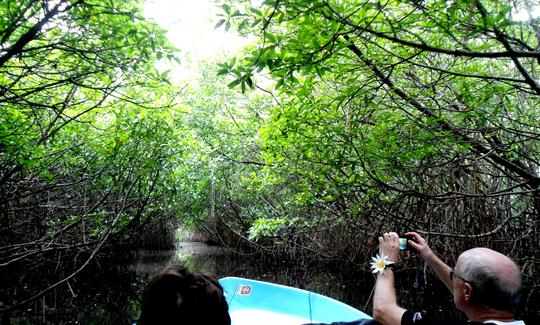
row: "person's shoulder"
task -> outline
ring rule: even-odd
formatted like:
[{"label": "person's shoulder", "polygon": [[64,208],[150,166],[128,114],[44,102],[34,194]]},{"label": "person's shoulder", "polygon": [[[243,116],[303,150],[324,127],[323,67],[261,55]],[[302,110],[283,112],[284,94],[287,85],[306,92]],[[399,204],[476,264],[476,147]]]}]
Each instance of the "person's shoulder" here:
[{"label": "person's shoulder", "polygon": [[522,320],[515,320],[511,322],[505,322],[493,320],[489,320],[485,322],[484,325],[526,325],[524,321]]},{"label": "person's shoulder", "polygon": [[401,321],[401,325],[463,325],[469,325],[486,324],[480,323],[470,322],[466,320],[455,319],[451,318],[447,318],[440,316],[429,315],[414,311],[408,310],[403,314]]},{"label": "person's shoulder", "polygon": [[447,318],[439,316],[429,315],[414,311],[408,310],[403,314],[401,321],[401,325],[467,325],[526,325],[524,321],[518,320],[511,322],[502,322],[494,320],[489,320],[485,322],[463,320],[457,319]]},{"label": "person's shoulder", "polygon": [[301,324],[304,325],[380,325],[380,323],[373,319],[362,319],[358,320],[345,322],[341,322],[323,323],[311,323]]}]

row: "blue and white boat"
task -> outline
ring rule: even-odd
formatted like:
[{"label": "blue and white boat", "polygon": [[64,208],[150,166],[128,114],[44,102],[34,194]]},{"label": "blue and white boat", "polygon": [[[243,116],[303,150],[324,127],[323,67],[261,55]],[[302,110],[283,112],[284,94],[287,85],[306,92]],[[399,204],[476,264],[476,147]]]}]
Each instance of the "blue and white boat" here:
[{"label": "blue and white boat", "polygon": [[264,282],[235,277],[220,278],[220,283],[224,288],[231,318],[233,325],[276,325],[296,325],[310,323],[320,323],[343,322],[365,319],[372,319],[370,316],[346,304],[331,298],[312,292],[291,287]]}]

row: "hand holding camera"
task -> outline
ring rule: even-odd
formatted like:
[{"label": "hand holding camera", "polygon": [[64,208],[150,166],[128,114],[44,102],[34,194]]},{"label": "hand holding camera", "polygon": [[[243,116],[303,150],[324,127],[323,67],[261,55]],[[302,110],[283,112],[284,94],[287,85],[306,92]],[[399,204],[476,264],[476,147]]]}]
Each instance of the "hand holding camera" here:
[{"label": "hand holding camera", "polygon": [[400,248],[401,250],[402,237],[404,245],[403,246],[405,250],[409,250],[416,251],[422,258],[426,259],[432,252],[428,245],[426,240],[416,232],[408,232],[400,237]]}]

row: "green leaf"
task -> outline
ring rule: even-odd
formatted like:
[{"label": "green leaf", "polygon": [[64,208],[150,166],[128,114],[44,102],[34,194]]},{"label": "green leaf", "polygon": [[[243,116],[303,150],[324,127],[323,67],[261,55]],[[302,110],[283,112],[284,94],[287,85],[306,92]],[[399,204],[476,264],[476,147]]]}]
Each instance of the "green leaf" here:
[{"label": "green leaf", "polygon": [[242,78],[238,78],[231,82],[227,85],[229,88],[233,88],[237,86],[238,85],[243,82],[243,79]]},{"label": "green leaf", "polygon": [[224,19],[222,19],[218,21],[215,26],[214,29],[217,29],[225,23],[227,21]]},{"label": "green leaf", "polygon": [[221,69],[217,71],[217,72],[218,77],[220,75],[225,75],[229,73],[229,70],[227,69]]}]

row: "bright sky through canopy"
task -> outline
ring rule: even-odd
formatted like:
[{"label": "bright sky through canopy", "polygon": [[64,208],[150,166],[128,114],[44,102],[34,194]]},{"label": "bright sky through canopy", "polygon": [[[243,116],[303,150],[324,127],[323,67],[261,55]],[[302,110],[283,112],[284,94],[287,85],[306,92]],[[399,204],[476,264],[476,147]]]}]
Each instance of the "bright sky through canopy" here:
[{"label": "bright sky through canopy", "polygon": [[216,16],[221,10],[214,5],[213,0],[146,0],[144,11],[146,17],[153,20],[168,31],[167,35],[170,41],[181,51],[180,55],[182,62],[180,66],[166,67],[171,70],[171,74],[174,80],[193,81],[197,75],[197,65],[203,60],[209,60],[239,49],[247,43],[246,39],[239,36],[232,31],[226,33],[223,27],[214,30],[215,23],[220,19]]},{"label": "bright sky through canopy", "polygon": [[517,21],[527,21],[531,19],[535,19],[539,17],[540,17],[540,6],[535,6],[528,9],[524,8],[523,8],[517,11],[515,9],[512,13],[512,18]]}]

